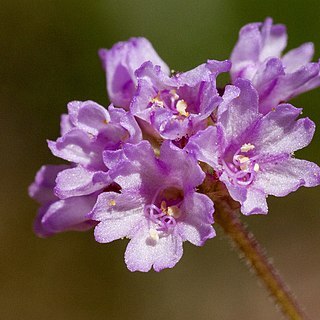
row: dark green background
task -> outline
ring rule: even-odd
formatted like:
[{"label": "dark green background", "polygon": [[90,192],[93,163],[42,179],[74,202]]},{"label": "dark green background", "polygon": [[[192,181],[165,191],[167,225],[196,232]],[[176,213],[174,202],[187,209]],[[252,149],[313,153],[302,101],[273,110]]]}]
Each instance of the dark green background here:
[{"label": "dark green background", "polygon": [[[46,144],[46,138],[55,139],[59,134],[59,115],[66,111],[66,103],[74,99],[81,100],[91,99],[107,106],[104,75],[96,52],[101,47],[109,48],[115,42],[134,36],[145,36],[151,41],[162,58],[175,70],[188,70],[209,59],[228,59],[237,38],[239,28],[249,22],[260,21],[269,16],[287,25],[289,32],[289,49],[307,41],[315,42],[316,57],[320,57],[320,6],[318,1],[161,1],[72,1],[28,0],[24,1],[0,0],[0,69],[1,141],[0,302],[0,318],[5,320],[110,319],[163,319],[272,320],[281,318],[265,292],[233,251],[217,226],[218,236],[201,248],[186,244],[183,258],[174,269],[158,273],[131,273],[126,269],[123,259],[126,241],[120,241],[107,245],[95,243],[92,232],[61,234],[49,239],[39,239],[32,232],[32,222],[38,206],[27,196],[27,187],[32,181],[35,173],[42,164],[60,162],[51,156]],[[269,198],[270,212],[268,216],[253,216],[244,219],[267,250],[282,274],[314,320],[319,318],[320,272],[320,207],[319,188],[303,189],[283,199]],[[304,107],[304,116],[309,116],[320,126],[320,88],[293,100],[295,106]],[[311,145],[296,155],[319,163],[319,129]]]}]

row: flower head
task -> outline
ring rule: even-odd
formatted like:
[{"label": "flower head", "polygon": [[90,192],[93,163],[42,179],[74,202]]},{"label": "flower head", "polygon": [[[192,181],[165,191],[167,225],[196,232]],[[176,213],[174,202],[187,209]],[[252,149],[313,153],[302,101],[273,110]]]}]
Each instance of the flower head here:
[{"label": "flower head", "polygon": [[286,46],[287,42],[286,26],[279,24],[274,26],[271,18],[267,18],[264,23],[252,23],[245,26],[240,30],[239,39],[231,55],[232,64],[231,75],[234,82],[238,78],[243,78],[251,80],[259,94],[260,104],[260,112],[267,113],[281,102],[287,101],[291,98],[299,94],[314,88],[320,86],[320,63],[314,63],[310,62],[313,56],[314,48],[312,43],[306,43],[297,48],[290,51],[282,56],[282,52]]},{"label": "flower head", "polygon": [[100,50],[100,56],[106,69],[108,93],[113,104],[107,109],[92,101],[75,101],[68,104],[68,113],[61,116],[61,136],[55,141],[48,141],[48,146],[54,155],[70,163],[66,165],[54,166],[48,165],[41,168],[29,189],[29,195],[41,204],[35,223],[35,233],[44,237],[68,230],[86,230],[94,226],[95,240],[105,244],[125,237],[130,239],[125,255],[126,264],[131,271],[148,271],[152,268],[157,271],[174,266],[182,257],[184,240],[200,246],[216,235],[212,226],[215,200],[220,218],[226,208],[238,208],[236,201],[240,203],[242,212],[247,215],[267,212],[266,196],[270,195],[283,196],[303,186],[312,187],[320,184],[320,169],[316,164],[294,158],[293,152],[307,146],[313,137],[315,126],[309,118],[297,119],[302,111],[288,104],[279,103],[320,84],[319,64],[310,62],[313,52],[312,44],[306,44],[280,57],[286,43],[285,26],[272,24],[272,19],[267,19],[264,24],[249,24],[241,30],[239,40],[232,54],[232,70],[233,84],[216,90],[216,78],[220,73],[230,71],[231,61],[210,60],[187,72],[170,74],[169,69],[145,38],[134,38],[117,44],[109,50]]}]

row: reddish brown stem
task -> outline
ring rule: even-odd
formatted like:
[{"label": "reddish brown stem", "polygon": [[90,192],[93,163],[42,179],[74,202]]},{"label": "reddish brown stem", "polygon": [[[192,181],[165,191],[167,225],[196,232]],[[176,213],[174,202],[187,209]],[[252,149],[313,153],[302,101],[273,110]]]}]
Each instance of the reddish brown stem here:
[{"label": "reddish brown stem", "polygon": [[225,197],[218,199],[213,195],[215,202],[215,222],[221,226],[226,234],[230,237],[232,241],[240,251],[244,254],[245,258],[256,273],[258,277],[262,280],[274,299],[281,309],[283,313],[288,319],[297,320],[307,320],[308,318],[299,306],[293,295],[289,290],[273,265],[267,257],[264,251],[251,232],[244,226],[239,217],[239,211],[235,202]]}]

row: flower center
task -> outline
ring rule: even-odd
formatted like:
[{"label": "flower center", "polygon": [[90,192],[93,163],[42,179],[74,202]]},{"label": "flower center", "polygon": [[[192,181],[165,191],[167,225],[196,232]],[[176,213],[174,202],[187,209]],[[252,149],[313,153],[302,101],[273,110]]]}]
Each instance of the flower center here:
[{"label": "flower center", "polygon": [[177,219],[180,218],[182,213],[180,208],[183,200],[183,192],[179,189],[174,187],[170,187],[163,190],[160,190],[156,192],[150,204],[144,206],[144,211],[145,215],[155,224],[155,227],[150,228],[149,232],[152,239],[156,241],[159,239],[159,232],[171,232],[177,224]]},{"label": "flower center", "polygon": [[242,186],[246,186],[252,183],[257,173],[260,169],[259,164],[256,162],[257,156],[254,156],[254,152],[255,146],[250,143],[244,143],[238,151],[232,156],[232,161],[228,161],[228,163],[223,160],[223,165],[224,169],[227,173],[231,181],[236,184]]},{"label": "flower center", "polygon": [[187,117],[189,116],[189,112],[187,110],[188,106],[187,102],[183,99],[180,99],[180,96],[178,95],[176,90],[172,89],[173,90],[163,90],[158,92],[157,96],[150,100],[151,106],[170,109],[172,111],[174,115],[182,117]]}]

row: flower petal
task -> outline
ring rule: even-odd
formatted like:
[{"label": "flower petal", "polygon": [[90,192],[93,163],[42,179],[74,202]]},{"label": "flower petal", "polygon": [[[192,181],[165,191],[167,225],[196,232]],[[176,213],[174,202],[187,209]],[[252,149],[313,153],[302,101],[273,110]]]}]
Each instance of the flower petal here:
[{"label": "flower petal", "polygon": [[99,171],[90,171],[80,166],[65,170],[59,173],[56,180],[55,194],[60,198],[63,199],[75,196],[79,196],[86,195],[93,193],[98,190],[100,190],[112,182],[107,172]]},{"label": "flower petal", "polygon": [[134,117],[130,112],[126,112],[122,109],[113,107],[114,106],[109,106],[109,111],[111,119],[112,122],[119,123],[123,128],[127,130],[128,134],[128,138],[127,138],[126,142],[133,143],[137,143],[141,141],[142,139],[142,133],[140,128],[137,122]]},{"label": "flower petal", "polygon": [[251,72],[247,72],[244,75],[244,70],[246,70],[249,65],[253,65],[259,58],[261,47],[261,37],[259,29],[262,23],[252,23],[246,25],[242,27],[239,33],[239,38],[232,52],[230,60],[232,61],[231,75],[234,82],[238,77],[243,77],[251,80],[253,76],[255,71],[250,75]]},{"label": "flower petal", "polygon": [[279,77],[285,74],[283,64],[279,58],[269,58],[271,59],[266,59],[264,63],[260,67],[254,77],[252,81],[259,94],[259,99],[261,100],[268,96],[274,88],[277,83]]},{"label": "flower petal", "polygon": [[305,65],[311,61],[314,53],[314,47],[313,43],[304,43],[299,47],[289,51],[282,57],[282,61],[287,73],[292,73],[296,71],[301,67]]},{"label": "flower petal", "polygon": [[317,78],[319,74],[320,65],[317,63],[309,63],[303,66],[293,73],[288,73],[280,77],[277,82],[270,94],[260,102],[262,112],[264,113],[274,107],[278,104],[283,101],[287,101],[292,98],[303,92],[303,91],[312,89],[313,87],[308,88],[306,85],[315,78]]},{"label": "flower petal", "polygon": [[167,140],[163,142],[160,151],[160,158],[166,165],[166,172],[168,173],[167,182],[174,184],[179,185],[184,189],[189,190],[194,188],[202,183],[205,177],[204,173],[193,156],[189,154],[184,150],[177,147],[171,142]]},{"label": "flower petal", "polygon": [[247,195],[246,199],[241,205],[241,211],[244,215],[259,214],[267,214],[268,210],[268,208],[266,200],[266,195],[264,191],[258,189],[251,186],[247,191]]},{"label": "flower petal", "polygon": [[84,166],[101,167],[103,164],[102,159],[101,150],[100,146],[94,143],[94,139],[89,136],[88,134],[81,130],[75,128],[66,133],[63,137],[58,138],[56,142],[48,141],[48,145],[52,153],[56,156],[69,161],[80,164]]},{"label": "flower petal", "polygon": [[289,154],[292,152],[303,148],[309,144],[314,134],[315,126],[311,120],[307,118],[296,120],[301,113],[301,109],[296,108],[289,104],[283,104],[278,106],[275,110],[270,112],[259,121],[251,135],[251,141],[256,147],[256,151],[266,156],[275,155],[283,153]]},{"label": "flower petal", "polygon": [[197,133],[190,138],[185,148],[186,151],[195,156],[197,160],[204,162],[215,168],[218,166],[219,156],[219,150],[221,146],[222,142],[221,130],[216,126],[210,126],[204,130],[202,130]]},{"label": "flower petal", "polygon": [[287,44],[287,37],[286,28],[283,24],[272,25],[273,21],[271,18],[266,18],[266,19],[261,29],[261,33],[262,49],[260,53],[260,58],[259,56],[261,62],[265,60],[266,58],[271,57],[279,57]]},{"label": "flower petal", "polygon": [[156,52],[149,41],[144,38],[132,38],[125,42],[120,42],[115,45],[109,50],[101,49],[99,52],[100,57],[106,70],[107,82],[107,88],[110,99],[115,105],[128,108],[137,83],[134,73],[145,61],[150,61],[154,64],[160,66],[163,72],[169,75],[170,71],[168,67]]},{"label": "flower petal", "polygon": [[138,195],[125,192],[122,195],[114,192],[107,192],[100,194],[96,203],[89,216],[94,220],[101,221],[95,228],[95,240],[102,243],[107,243],[121,238],[130,236],[135,228],[143,218],[144,212],[142,201]]},{"label": "flower petal", "polygon": [[141,224],[140,228],[128,244],[125,254],[125,261],[129,270],[132,271],[138,271],[147,272],[153,267],[156,272],[160,271],[165,268],[172,268],[181,258],[183,253],[182,244],[182,240],[180,237],[173,234],[169,234],[165,236],[160,236],[159,241],[154,241],[151,237],[150,239],[149,229],[146,222]]},{"label": "flower petal", "polygon": [[65,114],[63,114],[61,115],[60,126],[60,131],[61,135],[63,135],[65,134],[73,128],[75,126],[71,123],[69,115]]},{"label": "flower petal", "polygon": [[92,223],[89,220],[86,215],[90,212],[96,200],[96,196],[85,196],[81,197],[75,197],[57,201],[53,203],[40,212],[41,216],[41,220],[35,224],[36,232],[41,236],[49,236],[56,233],[64,231],[73,230],[85,230],[92,227]]},{"label": "flower petal", "polygon": [[[238,79],[235,83],[236,87],[230,86],[226,86],[226,91],[223,97],[225,101],[220,105],[218,113],[218,123],[223,126],[225,135],[226,142],[229,142],[244,133],[255,120],[260,117],[258,110],[258,96],[257,92],[252,85],[250,81],[243,79]],[[239,95],[235,96],[238,91]]]},{"label": "flower petal", "polygon": [[30,196],[41,204],[44,204],[56,200],[56,196],[54,195],[53,190],[55,183],[56,177],[58,173],[71,167],[67,165],[45,165],[40,168],[36,175],[35,180],[29,187],[28,191]]},{"label": "flower petal", "polygon": [[178,222],[179,233],[184,241],[186,240],[197,246],[202,246],[206,240],[215,237],[215,232],[211,224],[213,223],[213,219],[212,215],[214,211],[213,203],[210,198],[203,194],[193,192],[185,196],[184,201],[181,210],[187,214],[183,219],[184,220]]},{"label": "flower petal", "polygon": [[320,184],[320,168],[314,163],[298,159],[290,158],[281,162],[265,164],[263,170],[259,174],[254,184],[260,189],[263,189],[266,194],[277,196],[285,196],[291,192],[296,191],[300,186],[313,187]]},{"label": "flower petal", "polygon": [[76,120],[76,124],[78,128],[95,136],[102,130],[107,126],[110,121],[110,116],[108,110],[96,103],[92,101],[84,101],[81,105],[78,111]]}]

